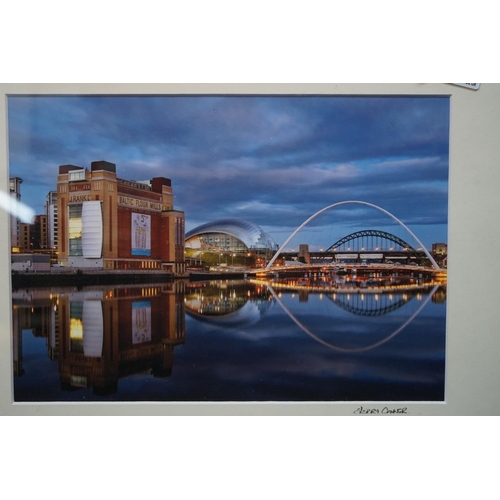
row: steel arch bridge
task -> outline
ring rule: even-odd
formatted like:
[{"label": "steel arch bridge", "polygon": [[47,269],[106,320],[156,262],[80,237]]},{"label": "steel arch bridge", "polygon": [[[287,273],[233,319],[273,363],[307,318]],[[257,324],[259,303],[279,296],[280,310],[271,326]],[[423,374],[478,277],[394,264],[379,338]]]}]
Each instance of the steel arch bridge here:
[{"label": "steel arch bridge", "polygon": [[390,241],[401,247],[404,251],[416,252],[418,251],[408,243],[402,239],[390,233],[384,231],[378,230],[373,230],[364,230],[355,232],[345,236],[330,246],[325,252],[331,252],[336,250],[340,247],[351,241],[364,238],[378,238]]}]

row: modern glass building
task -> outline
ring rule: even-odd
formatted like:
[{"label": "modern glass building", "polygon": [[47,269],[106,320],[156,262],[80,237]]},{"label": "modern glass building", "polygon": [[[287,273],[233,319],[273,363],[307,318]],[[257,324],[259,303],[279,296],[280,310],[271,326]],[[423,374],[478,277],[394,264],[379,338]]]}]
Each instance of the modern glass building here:
[{"label": "modern glass building", "polygon": [[186,237],[185,244],[186,248],[197,249],[205,251],[212,251],[216,252],[221,251],[239,253],[246,253],[250,252],[259,254],[277,251],[278,247],[274,240],[257,225],[248,221],[236,219],[225,219],[208,223],[201,225],[186,233]]}]

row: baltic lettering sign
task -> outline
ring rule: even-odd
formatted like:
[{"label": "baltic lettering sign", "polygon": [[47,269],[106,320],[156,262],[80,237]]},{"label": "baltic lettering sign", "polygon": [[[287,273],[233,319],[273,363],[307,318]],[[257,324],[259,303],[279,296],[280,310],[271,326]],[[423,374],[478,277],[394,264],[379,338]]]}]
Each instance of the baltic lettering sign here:
[{"label": "baltic lettering sign", "polygon": [[147,200],[125,196],[118,196],[118,205],[131,208],[137,208],[146,210],[153,211],[161,212],[162,208],[162,204],[154,201]]},{"label": "baltic lettering sign", "polygon": [[[126,196],[118,196],[118,205],[123,207],[147,210],[147,211],[160,212],[162,211],[162,204],[159,202],[132,197]],[[73,194],[69,196],[68,203],[81,203],[94,200],[94,195],[90,194]]]}]

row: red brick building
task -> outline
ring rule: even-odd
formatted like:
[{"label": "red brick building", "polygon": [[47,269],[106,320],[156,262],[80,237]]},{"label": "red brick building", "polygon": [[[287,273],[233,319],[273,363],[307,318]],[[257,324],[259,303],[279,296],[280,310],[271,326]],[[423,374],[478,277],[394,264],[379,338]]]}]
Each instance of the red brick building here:
[{"label": "red brick building", "polygon": [[91,170],[71,165],[59,166],[57,192],[59,237],[58,244],[58,260],[61,265],[71,267],[134,270],[163,270],[181,274],[185,272],[184,249],[185,220],[183,212],[174,210],[172,189],[170,179],[159,177],[140,182],[121,179],[116,176],[116,165],[106,161],[91,162]]}]

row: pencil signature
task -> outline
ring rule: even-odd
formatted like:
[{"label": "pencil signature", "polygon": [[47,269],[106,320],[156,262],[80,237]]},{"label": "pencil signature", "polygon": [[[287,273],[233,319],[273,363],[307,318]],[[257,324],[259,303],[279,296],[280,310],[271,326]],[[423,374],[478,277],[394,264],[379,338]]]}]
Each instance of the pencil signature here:
[{"label": "pencil signature", "polygon": [[377,408],[367,408],[360,406],[352,413],[357,414],[409,414],[407,407],[399,407],[393,408],[385,407],[381,409]]}]

